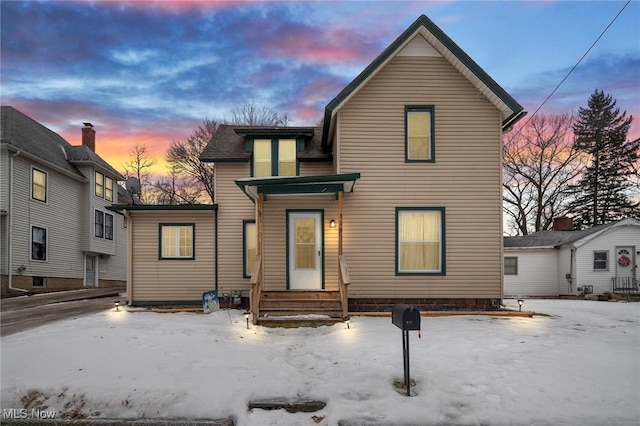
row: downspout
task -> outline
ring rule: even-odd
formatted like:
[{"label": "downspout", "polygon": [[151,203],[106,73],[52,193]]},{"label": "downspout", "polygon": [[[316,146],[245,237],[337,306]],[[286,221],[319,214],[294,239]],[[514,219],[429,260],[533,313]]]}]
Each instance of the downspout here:
[{"label": "downspout", "polygon": [[214,230],[215,234],[214,241],[215,246],[214,255],[214,264],[215,268],[214,277],[215,287],[216,293],[218,290],[218,265],[219,267],[218,260],[218,219],[217,208],[214,212]]},{"label": "downspout", "polygon": [[572,286],[573,281],[575,280],[574,271],[574,266],[575,248],[570,249],[570,279],[568,280],[569,290],[569,294],[573,293]]},{"label": "downspout", "polygon": [[13,186],[14,182],[13,171],[13,158],[22,154],[19,150],[10,156],[9,169],[9,207],[8,230],[8,247],[7,245],[8,253],[8,289],[11,290],[21,291],[27,293],[30,291],[28,290],[13,287],[12,282],[12,278],[13,274],[12,269],[12,245],[13,237],[12,239],[13,229],[13,192],[14,194]]}]

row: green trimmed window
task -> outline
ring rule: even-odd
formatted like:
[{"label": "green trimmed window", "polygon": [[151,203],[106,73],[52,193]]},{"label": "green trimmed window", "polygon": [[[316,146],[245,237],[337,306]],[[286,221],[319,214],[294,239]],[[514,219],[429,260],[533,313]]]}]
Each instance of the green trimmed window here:
[{"label": "green trimmed window", "polygon": [[252,165],[253,169],[252,176],[257,177],[282,176],[297,176],[297,143],[296,139],[275,139],[255,139],[253,142],[253,160]]},{"label": "green trimmed window", "polygon": [[445,275],[445,225],[444,208],[396,208],[396,275]]},{"label": "green trimmed window", "polygon": [[433,106],[405,106],[405,162],[435,162],[434,132],[434,110]]},{"label": "green trimmed window", "polygon": [[508,257],[504,257],[504,275],[518,275],[518,257],[514,257],[506,256]]},{"label": "green trimmed window", "polygon": [[246,278],[250,278],[257,254],[257,230],[255,221],[251,220],[245,220],[243,223],[243,254],[244,272],[243,276]]},{"label": "green trimmed window", "polygon": [[32,198],[39,201],[46,202],[47,200],[47,174],[43,171],[39,170],[35,168],[32,168]]},{"label": "green trimmed window", "polygon": [[95,195],[98,197],[103,198],[104,196],[104,175],[96,170],[95,175]]},{"label": "green trimmed window", "polygon": [[159,259],[184,259],[191,260],[195,259],[195,224],[159,224]]}]

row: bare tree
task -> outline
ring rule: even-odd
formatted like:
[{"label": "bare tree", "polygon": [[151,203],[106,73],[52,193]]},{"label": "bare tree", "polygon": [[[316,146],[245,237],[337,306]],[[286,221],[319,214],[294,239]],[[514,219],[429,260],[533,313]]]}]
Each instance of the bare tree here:
[{"label": "bare tree", "polygon": [[154,204],[170,205],[189,204],[197,204],[201,203],[203,198],[206,194],[204,190],[197,180],[192,178],[181,176],[177,168],[172,166],[167,177],[158,179],[153,185]]},{"label": "bare tree", "polygon": [[150,178],[150,169],[157,163],[151,157],[145,144],[141,145],[137,144],[129,151],[130,157],[129,161],[121,165],[124,169],[124,178],[135,177],[140,181],[141,187],[139,198],[141,203],[146,203],[146,197],[147,188],[152,185]]},{"label": "bare tree", "polygon": [[200,155],[219,126],[217,121],[212,119],[203,119],[202,123],[185,139],[181,141],[176,141],[172,143],[166,155],[166,159],[171,168],[171,172],[177,179],[181,179],[182,191],[188,190],[183,186],[189,184],[193,186],[188,192],[191,193],[200,193],[199,198],[206,194],[212,204],[214,200],[214,165],[210,163],[204,163],[199,160]]},{"label": "bare tree", "polygon": [[272,108],[265,105],[258,105],[253,101],[243,104],[231,111],[231,118],[224,120],[224,124],[261,126],[287,126],[290,119],[286,113],[281,115]]},{"label": "bare tree", "polygon": [[519,235],[526,235],[532,232],[551,229],[554,217],[565,215],[571,192],[571,186],[581,175],[584,166],[580,153],[574,146],[571,137],[572,116],[565,114],[553,116],[535,116],[518,130],[506,135],[503,141],[503,208],[511,226]]}]

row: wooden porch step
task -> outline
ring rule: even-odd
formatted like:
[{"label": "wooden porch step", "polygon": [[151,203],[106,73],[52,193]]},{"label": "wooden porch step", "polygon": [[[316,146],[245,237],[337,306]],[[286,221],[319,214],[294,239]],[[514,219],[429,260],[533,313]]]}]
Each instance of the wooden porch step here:
[{"label": "wooden porch step", "polygon": [[260,306],[260,316],[259,321],[265,318],[281,317],[286,316],[302,316],[311,315],[322,316],[328,319],[332,319],[332,323],[342,320],[342,309],[339,291],[264,291],[261,293]]},{"label": "wooden porch step", "polygon": [[329,317],[319,318],[281,316],[269,316],[267,317],[259,317],[256,323],[261,326],[275,328],[279,327],[284,328],[311,327],[330,326],[344,321],[340,318],[331,318]]}]

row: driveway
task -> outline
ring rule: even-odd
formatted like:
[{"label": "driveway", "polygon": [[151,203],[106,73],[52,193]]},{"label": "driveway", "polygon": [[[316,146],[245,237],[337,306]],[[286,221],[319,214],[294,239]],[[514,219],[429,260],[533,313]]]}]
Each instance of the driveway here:
[{"label": "driveway", "polygon": [[78,317],[108,309],[113,308],[115,300],[121,300],[124,305],[125,298],[119,298],[119,293],[124,290],[120,288],[112,289],[90,289],[15,297],[2,299],[0,303],[0,336],[5,336],[20,332],[56,321]]}]

